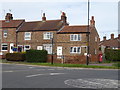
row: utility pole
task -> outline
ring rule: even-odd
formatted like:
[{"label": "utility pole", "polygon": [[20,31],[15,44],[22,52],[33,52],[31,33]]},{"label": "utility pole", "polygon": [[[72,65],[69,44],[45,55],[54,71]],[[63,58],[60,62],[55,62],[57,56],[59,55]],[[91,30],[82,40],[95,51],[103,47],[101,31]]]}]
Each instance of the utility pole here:
[{"label": "utility pole", "polygon": [[88,31],[87,36],[87,58],[86,63],[88,66],[89,62],[89,10],[90,4],[89,0],[88,1],[88,26],[87,33]]},{"label": "utility pole", "polygon": [[52,52],[51,63],[53,66],[53,43],[54,45],[53,37],[51,38],[52,48]]}]

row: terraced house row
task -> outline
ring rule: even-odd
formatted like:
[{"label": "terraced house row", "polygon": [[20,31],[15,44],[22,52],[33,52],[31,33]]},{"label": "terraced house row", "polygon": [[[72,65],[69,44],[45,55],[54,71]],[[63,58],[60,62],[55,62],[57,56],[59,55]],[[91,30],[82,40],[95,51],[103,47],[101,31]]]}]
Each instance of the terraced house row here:
[{"label": "terraced house row", "polygon": [[1,23],[0,28],[0,32],[1,36],[0,40],[1,44],[0,50],[0,54],[1,58],[7,53],[13,53],[13,47],[17,47],[18,48],[18,52],[25,52],[26,50],[33,49],[41,50],[43,49],[47,50],[49,55],[48,60],[49,62],[51,59],[51,55],[53,52],[54,56],[54,62],[59,63],[63,62],[66,63],[84,63],[86,62],[86,58],[85,54],[87,53],[87,44],[88,46],[87,37],[88,33],[89,35],[89,42],[90,62],[93,62],[98,60],[98,52],[99,36],[95,27],[95,22],[94,17],[93,15],[90,21],[89,30],[88,32],[88,25],[76,25],[72,26],[67,23],[67,17],[65,13],[63,11],[61,17],[61,18],[57,20],[47,20],[44,12],[43,15],[43,16],[41,21],[38,21],[26,22],[25,19],[15,20],[12,15],[11,13],[7,13],[5,19],[6,20],[0,20]]}]

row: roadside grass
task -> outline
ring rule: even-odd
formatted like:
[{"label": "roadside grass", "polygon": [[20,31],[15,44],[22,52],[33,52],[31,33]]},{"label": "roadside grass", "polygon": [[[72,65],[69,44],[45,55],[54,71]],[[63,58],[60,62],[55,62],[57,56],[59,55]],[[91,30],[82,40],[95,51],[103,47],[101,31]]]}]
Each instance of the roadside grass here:
[{"label": "roadside grass", "polygon": [[78,64],[62,64],[54,63],[53,65],[50,63],[30,63],[21,61],[17,62],[4,60],[0,60],[1,63],[7,63],[16,64],[20,64],[33,65],[46,66],[59,67],[65,67],[74,68],[72,67],[77,68],[95,68],[108,69],[120,69],[120,63],[116,63],[112,65],[114,66],[102,66],[92,65]]},{"label": "roadside grass", "polygon": [[53,65],[50,63],[31,63],[19,61],[20,62],[10,61],[4,60],[0,60],[1,63],[7,63],[16,64],[20,64],[33,65],[46,66],[59,67],[65,67],[74,68],[72,67],[77,68],[95,68],[108,69],[120,69],[120,63],[116,63],[112,65],[114,66],[102,66],[92,65],[78,64],[60,64],[54,63]]}]

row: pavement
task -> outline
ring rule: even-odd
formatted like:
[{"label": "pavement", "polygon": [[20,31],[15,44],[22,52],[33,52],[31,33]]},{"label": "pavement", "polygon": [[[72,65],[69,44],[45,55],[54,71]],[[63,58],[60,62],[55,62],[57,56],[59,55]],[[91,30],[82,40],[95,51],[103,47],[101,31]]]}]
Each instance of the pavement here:
[{"label": "pavement", "polygon": [[97,63],[99,64],[88,64],[91,65],[102,66],[112,66],[114,64],[112,63],[104,63],[106,64],[102,63]]},{"label": "pavement", "polygon": [[[118,86],[118,70],[114,70],[98,69],[85,69],[81,68],[77,69],[72,68],[52,67],[41,66],[25,65],[7,64],[2,64],[2,69],[0,72],[2,75],[2,88],[72,88],[90,88],[94,89],[109,88],[112,90],[117,90]],[[115,89],[112,89],[113,88]]]}]

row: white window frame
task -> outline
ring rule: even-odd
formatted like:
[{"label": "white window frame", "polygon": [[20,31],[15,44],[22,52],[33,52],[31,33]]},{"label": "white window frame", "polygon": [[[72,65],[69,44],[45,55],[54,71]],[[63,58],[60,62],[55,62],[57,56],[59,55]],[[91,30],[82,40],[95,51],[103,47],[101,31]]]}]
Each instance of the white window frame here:
[{"label": "white window frame", "polygon": [[49,39],[53,38],[53,32],[44,32],[43,35],[43,39],[47,40],[51,40]]},{"label": "white window frame", "polygon": [[[7,43],[2,43],[1,46],[1,51],[8,51],[8,45]],[[7,50],[3,50],[2,48],[4,47],[2,46],[6,44],[7,46],[6,45],[7,49]]]},{"label": "white window frame", "polygon": [[43,46],[37,46],[37,50],[43,50]]},{"label": "white window frame", "polygon": [[[31,32],[25,32],[24,35],[24,40],[31,40]],[[29,34],[28,36],[26,35]]]},{"label": "white window frame", "polygon": [[43,44],[43,49],[47,51],[49,53],[47,54],[52,54],[52,49],[53,51],[52,47],[53,49],[52,44]]},{"label": "white window frame", "polygon": [[8,30],[3,30],[3,37],[6,38],[7,38],[8,32]]},{"label": "white window frame", "polygon": [[[70,53],[76,54],[80,54],[81,52],[81,47],[78,47],[74,46],[72,47],[70,47]],[[76,52],[74,52],[74,49],[76,49]],[[80,49],[78,53],[78,48]],[[71,49],[72,48],[72,51]]]},{"label": "white window frame", "polygon": [[[24,51],[32,49],[31,48],[31,46],[29,45],[24,45],[24,49]],[[25,47],[28,46],[29,46],[29,49],[26,49]]]},{"label": "white window frame", "polygon": [[81,41],[81,35],[79,34],[71,34],[70,37],[70,41]]}]

